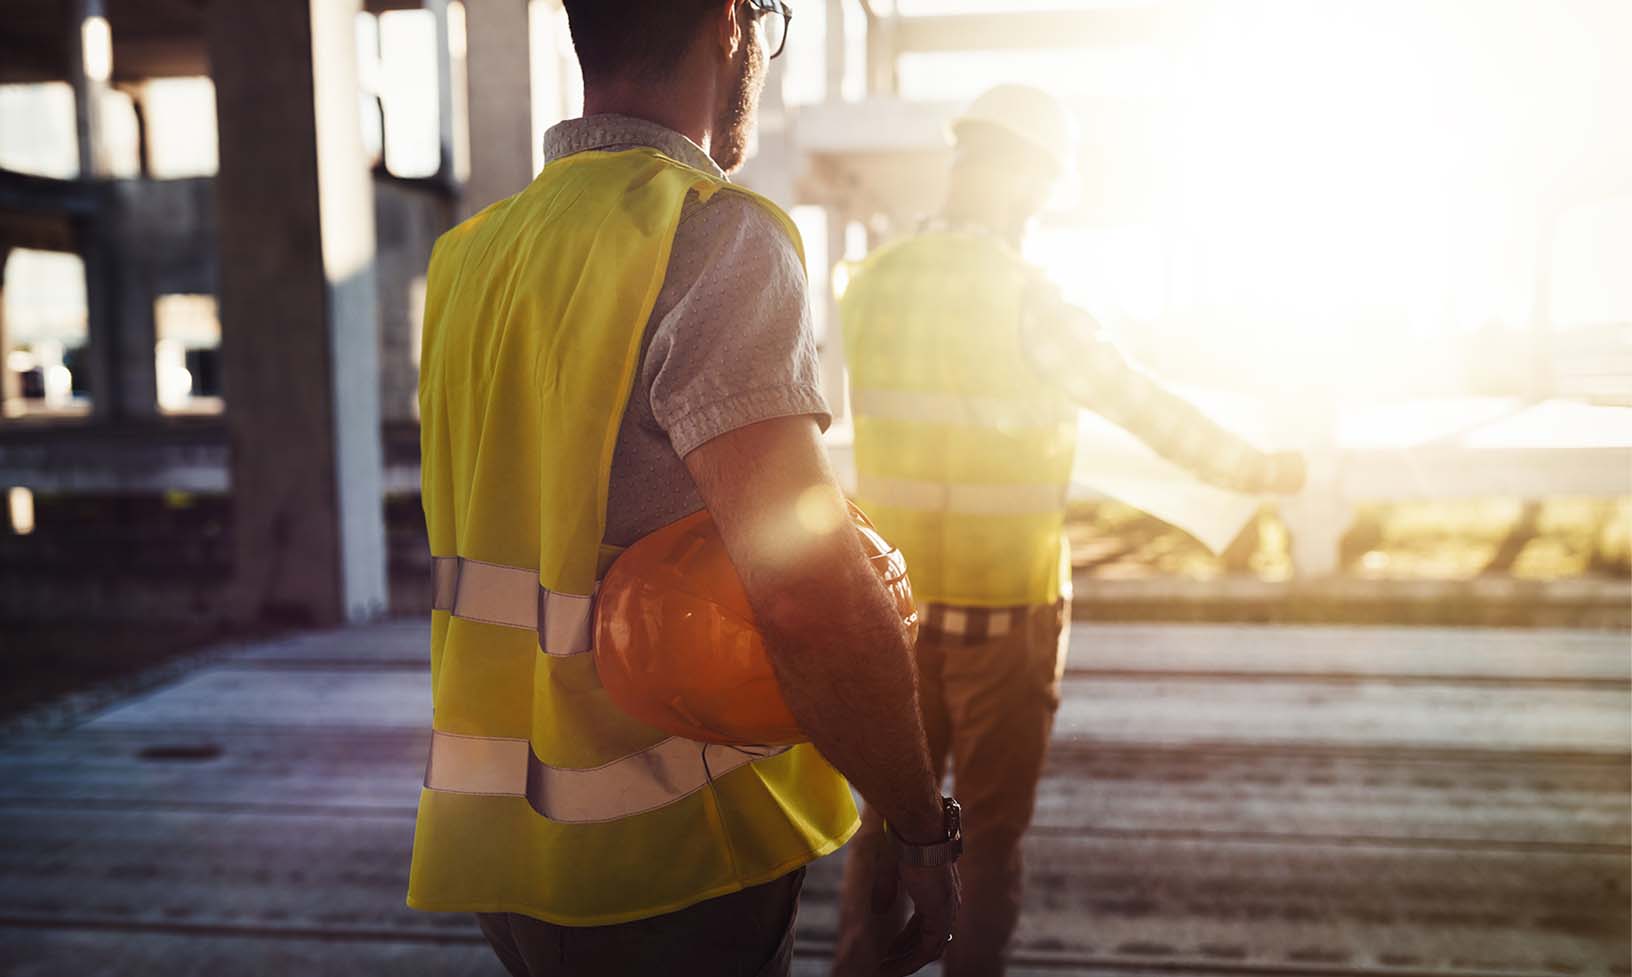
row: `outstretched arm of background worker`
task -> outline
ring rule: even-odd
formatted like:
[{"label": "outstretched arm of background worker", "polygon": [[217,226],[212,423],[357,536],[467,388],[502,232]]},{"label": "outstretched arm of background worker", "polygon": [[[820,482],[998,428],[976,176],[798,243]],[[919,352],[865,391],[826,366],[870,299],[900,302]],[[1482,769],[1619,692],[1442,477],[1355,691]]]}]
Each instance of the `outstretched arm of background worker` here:
[{"label": "outstretched arm of background worker", "polygon": [[[790,710],[813,743],[902,837],[913,843],[938,843],[944,836],[942,807],[921,724],[910,644],[893,602],[866,560],[811,415],[766,420],[712,439],[689,453],[684,459],[741,577]],[[916,907],[917,945],[893,972],[909,973],[939,956],[954,924],[959,901],[956,871],[949,867],[902,870],[902,880]]]},{"label": "outstretched arm of background worker", "polygon": [[1022,338],[1034,368],[1067,392],[1072,400],[1134,434],[1157,453],[1209,483],[1234,491],[1294,493],[1303,487],[1305,476],[1304,458],[1297,452],[1265,452],[1208,418],[1201,410],[1171,391],[1129,361],[1089,314],[1064,302],[1052,288],[1039,288],[1028,297],[1022,320]]}]

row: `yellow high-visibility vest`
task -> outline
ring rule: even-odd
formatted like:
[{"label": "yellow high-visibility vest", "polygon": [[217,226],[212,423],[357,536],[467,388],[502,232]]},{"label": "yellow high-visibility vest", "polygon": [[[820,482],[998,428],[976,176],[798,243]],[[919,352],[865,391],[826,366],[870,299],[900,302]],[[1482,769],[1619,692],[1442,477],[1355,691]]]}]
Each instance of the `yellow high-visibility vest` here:
[{"label": "yellow high-visibility vest", "polygon": [[881,249],[860,266],[845,290],[841,306],[855,428],[856,498],[878,527],[905,554],[916,596],[922,602],[988,607],[1054,603],[1068,585],[1069,559],[1061,534],[1076,436],[1076,408],[1064,394],[1042,382],[1021,348],[1020,325],[1024,296],[1040,275],[1000,239],[987,234],[935,231]]},{"label": "yellow high-visibility vest", "polygon": [[[423,499],[435,571],[431,672],[434,729],[415,835],[408,904],[429,911],[510,911],[565,925],[602,925],[653,916],[778,877],[841,846],[859,824],[848,785],[813,747],[745,751],[673,737],[629,718],[612,706],[597,679],[590,641],[595,582],[618,551],[603,544],[609,477],[618,431],[636,373],[644,331],[665,275],[674,234],[687,193],[747,192],[650,150],[580,153],[550,163],[525,191],[488,208],[443,236],[434,248],[428,276],[420,391]],[[756,197],[797,244],[798,236],[785,214]]]}]

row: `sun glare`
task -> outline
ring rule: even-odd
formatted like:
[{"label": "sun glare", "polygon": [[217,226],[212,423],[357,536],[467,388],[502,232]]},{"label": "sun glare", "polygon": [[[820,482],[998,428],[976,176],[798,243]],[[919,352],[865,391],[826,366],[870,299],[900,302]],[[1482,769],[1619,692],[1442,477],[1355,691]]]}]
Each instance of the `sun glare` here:
[{"label": "sun glare", "polygon": [[[1267,2],[1206,7],[1199,27],[1160,49],[1168,80],[1162,96],[1143,102],[1156,117],[1142,186],[1087,165],[1083,185],[1105,182],[1108,197],[1147,191],[1153,200],[1140,224],[1044,226],[1030,250],[1076,300],[1122,322],[1120,340],[1136,350],[1169,351],[1157,366],[1198,382],[1271,391],[1326,387],[1345,395],[1377,395],[1446,383],[1459,375],[1471,332],[1495,324],[1512,329],[1632,321],[1632,301],[1602,249],[1631,235],[1607,223],[1632,220],[1621,207],[1583,232],[1569,232],[1572,214],[1632,188],[1632,133],[1608,120],[1632,114],[1632,74],[1603,35],[1632,39],[1632,6],[1608,3],[1346,4]],[[1101,155],[1134,150],[1111,145]]]}]

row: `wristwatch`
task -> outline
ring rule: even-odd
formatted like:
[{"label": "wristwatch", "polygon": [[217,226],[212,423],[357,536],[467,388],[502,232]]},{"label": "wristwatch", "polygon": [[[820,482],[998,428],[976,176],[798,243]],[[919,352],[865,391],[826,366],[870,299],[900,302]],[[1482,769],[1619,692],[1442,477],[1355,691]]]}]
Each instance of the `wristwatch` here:
[{"label": "wristwatch", "polygon": [[920,867],[936,867],[956,863],[963,850],[963,841],[961,829],[961,808],[957,801],[946,795],[943,799],[944,837],[942,841],[925,845],[912,844],[901,838],[894,829],[886,824],[888,835],[895,844],[900,861],[905,864]]}]

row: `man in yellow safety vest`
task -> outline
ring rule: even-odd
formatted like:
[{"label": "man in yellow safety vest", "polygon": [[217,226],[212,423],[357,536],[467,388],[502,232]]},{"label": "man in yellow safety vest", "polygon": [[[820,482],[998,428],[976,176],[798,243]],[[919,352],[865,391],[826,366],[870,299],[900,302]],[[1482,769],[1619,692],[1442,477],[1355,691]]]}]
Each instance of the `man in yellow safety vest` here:
[{"label": "man in yellow safety vest", "polygon": [[[466,221],[437,241],[428,273],[421,379],[423,501],[435,572],[432,625],[433,732],[415,834],[408,902],[419,910],[473,912],[512,975],[787,974],[803,866],[843,845],[859,825],[850,785],[887,818],[901,857],[897,881],[919,910],[901,931],[886,973],[907,974],[942,954],[958,909],[956,805],[938,793],[919,717],[907,628],[860,546],[818,436],[830,417],[819,390],[799,238],[786,214],[725,178],[742,161],[767,60],[781,51],[791,11],[779,0],[564,0],[585,83],[585,115],[548,131],[545,168],[527,188]],[[621,548],[707,507],[748,597],[789,710],[812,742],[783,749],[739,749],[668,734],[617,710],[598,680],[592,645],[595,586]]]},{"label": "man in yellow safety vest", "polygon": [[[944,962],[947,977],[998,974],[1021,908],[1021,837],[1029,824],[1064,669],[1071,579],[1062,533],[1079,406],[1097,411],[1208,481],[1242,491],[1298,491],[1304,478],[1301,456],[1266,454],[1221,428],[1128,364],[1087,315],[1069,307],[1019,252],[1024,230],[1072,166],[1073,122],[1065,107],[1042,90],[1008,84],[983,94],[952,126],[956,149],[945,211],[919,234],[874,253],[847,285],[841,307],[854,413],[858,503],[906,557],[923,622],[916,649],[920,696],[932,759],[939,775],[951,758],[967,847],[961,866],[967,897]],[[845,867],[835,975],[873,974],[901,911],[876,894],[897,860],[871,806]]]}]

